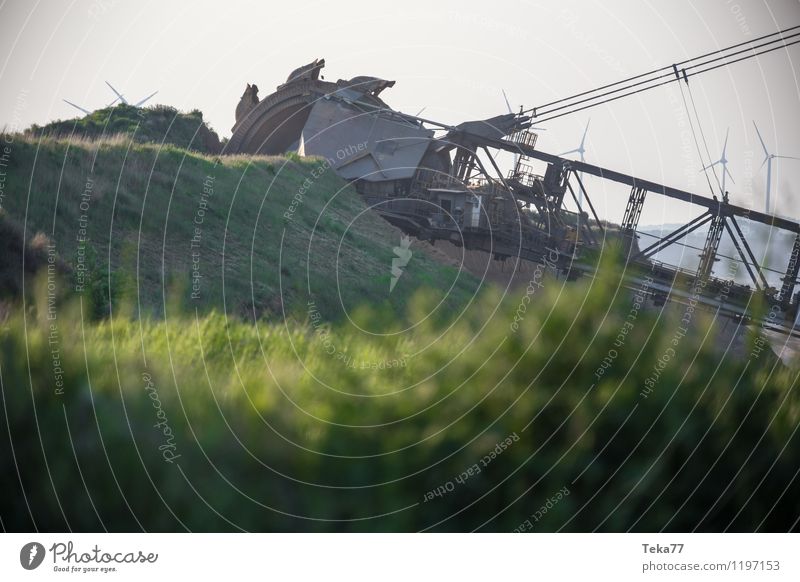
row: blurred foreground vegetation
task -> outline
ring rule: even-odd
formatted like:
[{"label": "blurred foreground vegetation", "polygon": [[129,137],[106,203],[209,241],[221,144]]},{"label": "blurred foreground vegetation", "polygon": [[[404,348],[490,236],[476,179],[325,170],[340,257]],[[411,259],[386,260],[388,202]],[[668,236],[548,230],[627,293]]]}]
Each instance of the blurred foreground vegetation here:
[{"label": "blurred foreground vegetation", "polygon": [[[618,292],[614,281],[545,281],[514,331],[511,326],[523,295],[485,293],[460,317],[430,317],[438,298],[421,290],[408,305],[409,332],[387,336],[356,333],[353,326],[306,321],[244,323],[217,313],[166,312],[164,319],[132,319],[124,314],[93,323],[81,316],[82,303],[72,300],[58,306],[57,319],[48,319],[46,284],[39,281],[37,302],[11,314],[0,330],[2,394],[0,465],[2,524],[8,530],[202,530],[317,531],[498,530],[567,531],[789,530],[797,527],[800,400],[797,394],[797,370],[784,368],[768,350],[753,354],[753,343],[734,353],[721,343],[707,315],[696,314],[690,332],[673,345],[678,320],[666,312],[642,311],[620,345],[614,344],[631,311],[632,296]],[[674,354],[645,398],[642,390],[659,359],[674,345]],[[355,323],[378,325],[381,314],[363,308],[354,315]],[[617,354],[598,381],[595,374],[612,348]],[[55,387],[54,348],[62,374],[63,394]]]}]

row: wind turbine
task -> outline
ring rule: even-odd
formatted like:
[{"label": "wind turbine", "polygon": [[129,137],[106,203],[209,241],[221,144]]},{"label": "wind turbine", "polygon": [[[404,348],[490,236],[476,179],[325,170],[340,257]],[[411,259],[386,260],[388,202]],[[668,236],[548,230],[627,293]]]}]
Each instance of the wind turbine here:
[{"label": "wind turbine", "polygon": [[762,169],[765,163],[767,166],[766,191],[765,213],[770,213],[770,208],[771,181],[772,163],[774,159],[789,159],[800,160],[800,158],[789,156],[783,156],[774,154],[769,152],[754,120],[753,123],[759,139],[765,154],[765,158],[761,165]]},{"label": "wind turbine", "polygon": [[[61,99],[66,103],[76,109],[89,116],[93,112],[70,101],[66,99]],[[113,101],[109,103],[106,107],[110,107],[120,99],[117,96]]]},{"label": "wind turbine", "polygon": [[732,176],[727,168],[728,161],[726,157],[726,151],[729,133],[729,127],[726,131],[726,135],[722,152],[720,159],[704,167],[702,171],[709,169],[717,165],[721,165],[722,169],[722,178],[721,185],[722,195],[724,196],[726,192],[726,175],[731,178],[731,182],[735,183]]},{"label": "wind turbine", "polygon": [[[122,103],[126,105],[130,105],[130,104],[121,93],[120,93],[107,81],[105,81],[109,88],[115,93],[117,97]],[[151,94],[143,99],[134,104],[133,103],[133,107],[139,107],[158,93],[158,91],[156,91]]]},{"label": "wind turbine", "polygon": [[[577,148],[559,154],[559,156],[569,155],[575,153],[579,154],[581,162],[585,162],[585,151],[586,153],[585,143],[588,131],[589,124],[591,119],[589,118],[586,125],[580,144]],[[579,193],[578,206],[579,212],[582,211],[583,192],[583,188],[579,188]],[[583,173],[580,171],[579,176],[581,183],[583,183]]]},{"label": "wind turbine", "polygon": [[[110,107],[119,101],[129,106],[129,104],[122,94],[117,91],[111,84],[106,81],[106,83],[116,96],[113,101],[109,103],[106,107]],[[61,99],[66,103],[76,109],[89,116],[93,112],[66,99]],[[158,90],[133,105],[135,107],[139,107],[158,93]]]},{"label": "wind turbine", "polygon": [[[61,100],[78,110],[87,115],[93,114],[93,111],[90,111],[66,99]],[[105,107],[110,107],[116,103],[119,100],[119,96],[112,101]]]}]

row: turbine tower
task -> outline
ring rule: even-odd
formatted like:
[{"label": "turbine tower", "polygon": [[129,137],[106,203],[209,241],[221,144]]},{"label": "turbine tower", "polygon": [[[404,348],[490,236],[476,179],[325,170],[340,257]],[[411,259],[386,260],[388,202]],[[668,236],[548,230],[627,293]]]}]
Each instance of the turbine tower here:
[{"label": "turbine tower", "polygon": [[770,214],[771,186],[771,182],[772,166],[773,160],[780,159],[789,159],[800,160],[800,158],[789,156],[784,156],[775,154],[769,152],[754,120],[753,122],[756,132],[765,154],[765,157],[761,167],[767,164],[766,190],[765,212]]},{"label": "turbine tower", "polygon": [[[580,144],[577,148],[559,154],[559,156],[569,155],[575,153],[579,154],[581,162],[585,162],[585,143],[588,131],[589,124],[591,119],[589,118],[586,125]],[[580,213],[582,211],[583,193],[583,188],[579,188],[578,208]],[[583,175],[580,171],[579,176],[581,183],[583,183]]]},{"label": "turbine tower", "polygon": [[723,198],[727,192],[726,187],[726,176],[730,178],[732,183],[736,183],[735,182],[727,167],[728,161],[726,157],[726,152],[729,134],[729,128],[727,129],[722,152],[720,159],[702,168],[703,172],[717,165],[720,165],[722,169],[721,187],[722,193]]}]

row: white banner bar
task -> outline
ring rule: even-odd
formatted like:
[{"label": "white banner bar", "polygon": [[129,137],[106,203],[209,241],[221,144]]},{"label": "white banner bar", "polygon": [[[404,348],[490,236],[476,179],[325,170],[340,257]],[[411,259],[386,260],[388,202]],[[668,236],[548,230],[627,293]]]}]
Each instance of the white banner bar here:
[{"label": "white banner bar", "polygon": [[383,581],[412,582],[437,579],[465,581],[514,580],[573,580],[585,575],[587,580],[742,580],[765,581],[800,580],[798,536],[789,534],[393,534],[5,534],[0,537],[0,580],[45,580],[54,579],[161,580],[188,576],[201,580],[237,580],[257,574],[267,580]]}]

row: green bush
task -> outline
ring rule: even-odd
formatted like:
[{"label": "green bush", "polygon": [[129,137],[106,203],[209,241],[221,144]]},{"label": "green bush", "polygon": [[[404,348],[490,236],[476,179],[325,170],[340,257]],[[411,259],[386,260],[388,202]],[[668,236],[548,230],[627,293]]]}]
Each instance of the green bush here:
[{"label": "green bush", "polygon": [[124,135],[142,143],[169,144],[182,148],[209,154],[219,153],[222,148],[219,136],[204,122],[202,112],[196,109],[187,114],[168,106],[160,105],[144,108],[123,104],[97,110],[86,116],[69,120],[59,120],[43,126],[34,125],[26,132],[31,136],[42,137],[82,138],[91,140],[113,136]]},{"label": "green bush", "polygon": [[[616,281],[597,279],[591,283],[548,280],[522,312],[519,293],[501,299],[492,292],[482,295],[462,317],[423,318],[438,299],[421,291],[409,304],[406,323],[419,323],[411,331],[394,335],[366,335],[345,324],[266,322],[249,324],[215,313],[136,321],[122,316],[100,322],[81,321],[77,304],[62,304],[56,321],[47,320],[44,296],[36,308],[13,314],[0,331],[2,394],[0,465],[2,523],[7,530],[115,530],[403,531],[412,530],[655,531],[788,530],[797,527],[800,400],[797,395],[797,370],[785,368],[766,350],[757,353],[755,335],[732,356],[707,316],[696,315],[688,332],[673,344],[681,312],[642,310],[620,344],[619,333],[631,313],[632,297],[616,292]],[[675,351],[648,394],[643,387],[670,346]],[[354,316],[359,323],[380,323],[381,310],[362,308]],[[53,351],[56,347],[64,394],[56,394]],[[384,370],[360,366],[402,359],[402,364]],[[617,354],[598,380],[595,375],[612,348]],[[510,324],[522,313],[515,332]]]}]

